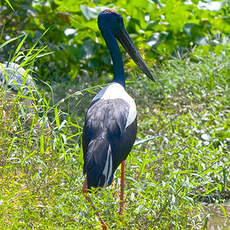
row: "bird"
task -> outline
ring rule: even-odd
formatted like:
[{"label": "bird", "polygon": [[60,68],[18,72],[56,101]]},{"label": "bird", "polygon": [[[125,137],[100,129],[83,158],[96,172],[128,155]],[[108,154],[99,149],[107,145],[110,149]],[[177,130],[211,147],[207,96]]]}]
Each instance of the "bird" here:
[{"label": "bird", "polygon": [[20,67],[21,66],[16,63],[11,62],[7,63],[0,63],[0,85],[5,85],[9,88],[14,92],[16,93],[20,91],[22,91],[23,96],[24,95],[30,92],[30,90],[35,90],[36,88],[36,86],[32,78],[29,74],[27,74],[24,68]]},{"label": "bird", "polygon": [[[43,129],[50,129],[49,120],[45,117],[43,117],[43,113],[38,109],[38,101],[42,102],[37,88],[37,86],[31,75],[28,74],[28,70],[26,70],[18,64],[14,62],[6,62],[4,63],[0,63],[0,87],[6,96],[11,99],[17,97],[20,99],[20,103],[23,104],[23,108],[26,108],[26,113],[24,113],[26,120],[29,121],[29,128],[32,123],[33,115],[38,114],[39,116],[38,120],[36,124],[34,124],[36,128]],[[7,112],[11,111],[11,105],[7,106]]]},{"label": "bird", "polygon": [[12,62],[8,62],[10,63],[0,63],[0,86],[4,88],[8,88],[10,89],[9,93],[7,90],[7,95],[14,95],[19,93],[22,97],[25,104],[28,110],[28,111],[33,112],[33,101],[31,97],[30,98],[31,94],[37,91],[35,82],[33,81],[32,77],[28,74],[27,73],[25,69],[21,67],[20,66],[19,64]]},{"label": "bird", "polygon": [[[118,40],[134,61],[150,80],[155,81],[149,69],[132,41],[125,28],[122,16],[113,9],[106,9],[99,14],[97,23],[103,37],[109,50],[113,65],[113,80],[98,93],[92,100],[86,113],[82,136],[83,156],[84,160],[83,173],[86,177],[83,186],[83,193],[86,194],[93,188],[102,188],[111,185],[114,174],[119,165],[121,164],[121,179],[120,208],[119,213],[123,214],[124,198],[124,175],[125,161],[132,148],[136,138],[137,128],[137,114],[135,101],[126,91],[124,65],[123,67],[122,55],[118,44]],[[105,229],[108,228],[101,218],[101,221]],[[91,200],[87,195],[87,199],[91,202]],[[97,209],[93,206],[95,210]]]}]

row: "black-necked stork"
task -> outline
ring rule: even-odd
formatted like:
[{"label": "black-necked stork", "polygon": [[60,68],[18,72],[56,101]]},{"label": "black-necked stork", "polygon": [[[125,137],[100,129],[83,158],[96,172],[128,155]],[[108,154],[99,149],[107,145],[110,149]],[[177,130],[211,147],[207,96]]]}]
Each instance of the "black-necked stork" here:
[{"label": "black-necked stork", "polygon": [[120,214],[123,210],[124,171],[125,161],[135,141],[137,129],[137,118],[136,106],[133,98],[129,96],[125,89],[125,77],[123,65],[122,56],[116,39],[120,40],[119,41],[142,71],[152,80],[155,81],[149,70],[132,41],[124,27],[122,16],[113,10],[107,9],[100,13],[98,17],[98,26],[106,43],[113,61],[113,79],[111,83],[100,91],[93,99],[86,114],[85,123],[83,131],[83,141],[84,164],[83,173],[87,175],[83,187],[84,194],[93,187],[104,187],[109,186],[112,182],[113,176],[120,163],[122,163],[121,174],[121,191]]}]

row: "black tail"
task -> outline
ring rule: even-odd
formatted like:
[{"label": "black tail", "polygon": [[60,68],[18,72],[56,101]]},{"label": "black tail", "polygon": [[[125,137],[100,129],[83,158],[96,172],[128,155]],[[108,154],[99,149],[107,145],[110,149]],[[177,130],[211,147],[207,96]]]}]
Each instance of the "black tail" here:
[{"label": "black tail", "polygon": [[88,175],[87,176],[88,188],[95,187],[103,187],[108,186],[111,184],[113,177],[113,163],[111,146],[107,139],[104,137],[98,137],[90,142],[88,146],[88,150],[86,154],[83,172]]}]

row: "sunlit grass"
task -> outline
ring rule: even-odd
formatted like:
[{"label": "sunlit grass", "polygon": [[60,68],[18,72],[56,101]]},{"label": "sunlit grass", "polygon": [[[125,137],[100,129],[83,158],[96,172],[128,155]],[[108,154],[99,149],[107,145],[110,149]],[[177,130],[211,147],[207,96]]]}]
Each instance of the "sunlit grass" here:
[{"label": "sunlit grass", "polygon": [[[230,70],[229,66],[230,60],[229,49],[218,55],[213,54],[203,57],[199,54],[195,63],[189,60],[174,60],[167,63],[157,69],[156,76],[158,83],[154,84],[145,79],[127,85],[127,89],[136,99],[138,110],[138,135],[136,144],[127,160],[126,172],[125,209],[123,219],[118,216],[119,199],[120,169],[117,172],[112,186],[90,195],[107,224],[113,229],[204,229],[219,222],[211,216],[218,210],[217,220],[221,215],[221,221],[216,225],[222,228],[229,226],[230,210],[225,202],[230,198],[230,184],[229,180],[230,164],[230,115],[229,98]],[[85,109],[89,106],[82,99],[89,94],[89,90],[78,92],[67,97],[72,99],[71,106],[75,101],[77,105],[75,109],[81,108],[78,116],[68,108],[69,101],[65,97],[54,104],[49,102],[50,95],[39,93],[39,98],[34,99],[34,105],[39,113],[28,111],[19,96],[6,97],[5,89],[1,89],[0,98],[0,229],[15,229],[21,228],[62,229],[100,229],[101,225],[94,212],[84,198],[81,191],[83,181],[82,168],[83,164],[81,142],[81,135]],[[53,96],[57,98],[55,90]]]}]

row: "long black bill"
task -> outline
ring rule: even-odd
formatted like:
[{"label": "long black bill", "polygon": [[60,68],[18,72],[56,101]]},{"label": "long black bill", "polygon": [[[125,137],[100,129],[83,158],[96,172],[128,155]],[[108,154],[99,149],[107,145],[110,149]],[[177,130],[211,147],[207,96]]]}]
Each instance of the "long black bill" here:
[{"label": "long black bill", "polygon": [[153,81],[155,81],[155,80],[152,75],[146,64],[135,46],[130,37],[124,27],[116,36],[119,41],[125,49],[129,54],[134,61],[145,74]]}]

